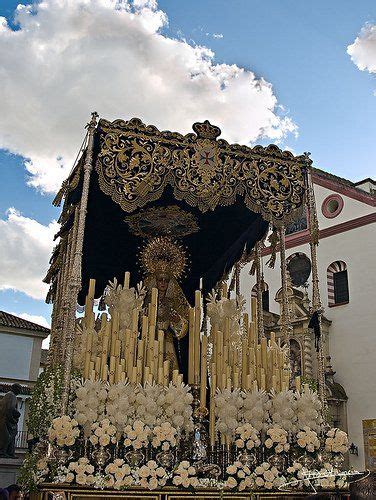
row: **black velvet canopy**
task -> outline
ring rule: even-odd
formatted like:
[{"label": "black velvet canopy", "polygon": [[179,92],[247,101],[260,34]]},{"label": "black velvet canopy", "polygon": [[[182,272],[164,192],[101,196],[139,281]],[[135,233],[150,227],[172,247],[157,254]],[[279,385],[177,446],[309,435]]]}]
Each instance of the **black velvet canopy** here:
[{"label": "black velvet canopy", "polygon": [[[100,120],[95,133],[94,150],[85,227],[82,263],[82,288],[78,298],[80,304],[84,303],[90,277],[96,279],[95,297],[100,297],[107,283],[115,277],[122,283],[125,271],[130,271],[132,286],[143,278],[138,263],[138,252],[144,240],[130,229],[127,217],[153,207],[175,207],[196,217],[198,230],[181,238],[190,259],[189,272],[180,284],[190,303],[202,277],[204,293],[208,293],[245,253],[249,254],[257,241],[265,236],[269,223],[278,226],[294,220],[301,212],[304,204],[306,185],[306,168],[311,162],[305,155],[297,157],[272,145],[266,148],[231,145],[218,137],[221,130],[207,122],[194,124],[193,128],[195,132],[184,136],[173,132],[161,132],[153,126],[146,126],[136,118],[128,122]],[[51,267],[45,281],[53,286],[66,248],[67,235],[73,226],[74,210],[81,200],[85,151],[70,177],[63,186],[60,196],[65,198],[61,219],[60,241],[51,259]]]},{"label": "black velvet canopy", "polygon": [[[175,205],[195,215],[198,221],[199,231],[183,238],[183,243],[186,247],[190,262],[189,270],[181,285],[190,302],[202,276],[204,292],[210,291],[222,277],[241,257],[244,249],[251,250],[256,242],[264,236],[269,225],[261,216],[247,209],[241,199],[231,206],[219,207],[213,212],[202,213],[196,208],[191,207],[183,201],[178,201],[172,196],[171,189],[166,189],[162,197],[149,205],[162,207]],[[143,278],[137,260],[138,250],[144,239],[131,233],[125,220],[125,212],[99,189],[96,172],[91,181],[84,241],[82,269],[83,286],[79,298],[79,303],[83,305],[90,278],[96,278],[96,297],[101,295],[106,284],[115,277],[122,283],[125,271],[130,271],[132,280],[131,284],[135,284]]]}]

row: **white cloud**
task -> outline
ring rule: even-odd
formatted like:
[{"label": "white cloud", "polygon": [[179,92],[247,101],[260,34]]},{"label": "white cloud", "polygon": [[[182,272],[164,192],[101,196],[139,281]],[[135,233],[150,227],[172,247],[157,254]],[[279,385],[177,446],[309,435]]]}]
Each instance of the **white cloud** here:
[{"label": "white cloud", "polygon": [[222,128],[227,140],[246,143],[265,136],[276,142],[297,129],[290,117],[282,116],[270,83],[237,65],[215,64],[214,53],[205,47],[189,45],[185,40],[172,39],[161,34],[161,30],[168,22],[166,14],[159,9],[155,0],[136,0],[132,4],[126,0],[44,0],[33,6],[18,5],[15,19],[19,26],[17,30],[12,30],[3,18],[0,23],[0,84],[2,96],[0,118],[0,146],[29,159],[26,166],[31,175],[31,184],[46,191],[55,191],[70,169],[83,137],[83,129],[93,109],[108,119],[138,117],[161,128],[189,132],[193,122],[208,119]]},{"label": "white cloud", "polygon": [[50,344],[50,335],[47,335],[49,336],[45,338],[42,342],[42,348],[44,349],[48,349]]},{"label": "white cloud", "polygon": [[19,290],[36,299],[44,299],[49,286],[41,282],[47,271],[48,263],[54,243],[53,238],[59,227],[56,221],[52,221],[47,227],[35,220],[22,216],[16,209],[10,208],[7,212],[7,220],[0,220],[0,254],[2,258],[0,269],[0,290],[14,289]]},{"label": "white cloud", "polygon": [[372,73],[376,73],[376,25],[367,23],[362,29],[359,35],[352,44],[347,47],[347,52],[351,57],[352,60],[360,70]]},{"label": "white cloud", "polygon": [[50,328],[50,324],[44,316],[30,314],[25,312],[21,313],[10,312],[10,314],[12,314],[21,318],[32,322],[44,327],[49,328]]},{"label": "white cloud", "polygon": [[219,33],[215,33],[211,36],[215,39],[221,39],[225,36],[223,34]]}]

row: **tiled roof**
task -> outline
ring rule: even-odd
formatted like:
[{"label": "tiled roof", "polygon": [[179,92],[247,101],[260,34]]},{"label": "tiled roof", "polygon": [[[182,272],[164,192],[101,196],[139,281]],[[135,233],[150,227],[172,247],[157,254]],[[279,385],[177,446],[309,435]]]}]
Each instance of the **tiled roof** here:
[{"label": "tiled roof", "polygon": [[11,314],[4,311],[0,311],[0,326],[22,329],[46,333],[50,333],[50,329],[32,322]]},{"label": "tiled roof", "polygon": [[349,180],[335,175],[317,168],[313,168],[312,170],[314,174],[316,174],[321,177],[332,180],[333,181],[344,186],[352,188],[357,191],[368,196],[373,197],[373,194],[368,192],[363,189],[357,186],[365,181],[376,182],[371,179],[366,179],[362,181],[357,182],[353,182]]}]

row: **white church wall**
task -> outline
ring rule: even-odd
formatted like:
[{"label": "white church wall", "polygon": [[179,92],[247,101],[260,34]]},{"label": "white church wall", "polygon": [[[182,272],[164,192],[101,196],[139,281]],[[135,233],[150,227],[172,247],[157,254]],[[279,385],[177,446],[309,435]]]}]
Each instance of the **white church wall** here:
[{"label": "white church wall", "polygon": [[[320,229],[325,229],[325,228],[367,215],[375,211],[375,208],[369,205],[329,189],[319,186],[315,186],[315,195],[318,217],[319,225]],[[326,218],[322,212],[322,204],[327,197],[333,194],[339,194],[343,200],[343,207],[341,212],[334,218]]]}]

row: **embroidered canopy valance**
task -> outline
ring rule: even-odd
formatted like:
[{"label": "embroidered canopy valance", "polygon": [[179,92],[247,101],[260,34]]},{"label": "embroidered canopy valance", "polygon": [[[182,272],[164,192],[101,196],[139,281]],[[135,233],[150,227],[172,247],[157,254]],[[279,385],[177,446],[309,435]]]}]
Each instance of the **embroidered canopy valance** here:
[{"label": "embroidered canopy valance", "polygon": [[194,133],[184,135],[167,131],[159,131],[156,127],[143,124],[141,120],[135,118],[129,121],[116,120],[112,122],[100,119],[96,135],[96,169],[98,174],[100,189],[127,212],[132,212],[148,203],[159,199],[168,185],[172,186],[174,197],[204,212],[220,206],[227,206],[233,204],[238,196],[243,197],[245,205],[251,210],[262,214],[263,218],[277,226],[295,220],[304,203],[306,168],[311,162],[307,155],[295,156],[289,151],[283,151],[274,145],[249,147],[241,145],[232,145],[222,139],[218,139],[221,133],[220,129],[207,121],[193,124]]}]

